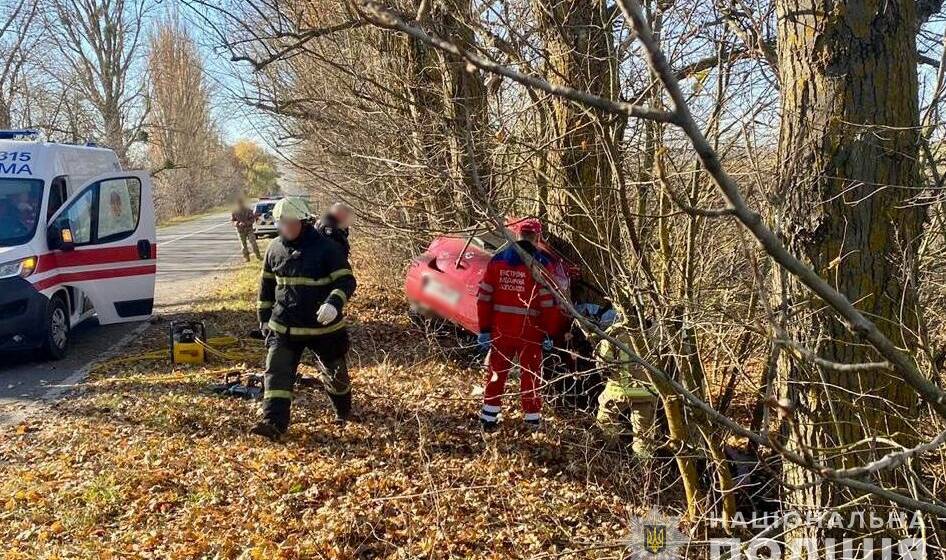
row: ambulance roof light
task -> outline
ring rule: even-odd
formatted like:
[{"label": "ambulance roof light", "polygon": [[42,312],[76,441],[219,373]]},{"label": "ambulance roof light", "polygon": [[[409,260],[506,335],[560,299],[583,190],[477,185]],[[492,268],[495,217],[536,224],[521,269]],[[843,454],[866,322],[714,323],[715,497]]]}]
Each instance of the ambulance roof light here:
[{"label": "ambulance roof light", "polygon": [[20,138],[27,138],[34,139],[39,136],[39,131],[28,129],[23,129],[19,130],[0,130],[0,140],[8,140]]}]

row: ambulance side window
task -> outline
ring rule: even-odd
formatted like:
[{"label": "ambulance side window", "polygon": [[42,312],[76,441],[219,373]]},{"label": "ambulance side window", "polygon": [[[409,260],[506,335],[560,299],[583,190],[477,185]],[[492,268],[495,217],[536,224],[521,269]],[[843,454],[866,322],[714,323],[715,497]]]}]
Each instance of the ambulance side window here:
[{"label": "ambulance side window", "polygon": [[49,199],[47,207],[47,222],[56,213],[68,197],[65,177],[60,176],[52,180],[49,196]]},{"label": "ambulance side window", "polygon": [[71,227],[75,246],[81,245],[90,243],[92,238],[92,219],[93,215],[92,210],[97,189],[89,189],[73,202],[57,221],[57,226],[62,228]]},{"label": "ambulance side window", "polygon": [[103,181],[99,184],[98,226],[96,238],[98,242],[106,242],[118,240],[133,234],[137,229],[140,212],[141,184],[137,178],[123,178]]}]

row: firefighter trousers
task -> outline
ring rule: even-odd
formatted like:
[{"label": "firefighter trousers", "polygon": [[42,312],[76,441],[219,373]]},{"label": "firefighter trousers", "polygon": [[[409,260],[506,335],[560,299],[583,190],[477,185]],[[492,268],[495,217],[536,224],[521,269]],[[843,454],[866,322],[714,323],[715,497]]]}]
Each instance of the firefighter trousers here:
[{"label": "firefighter trousers", "polygon": [[480,416],[484,422],[496,422],[501,409],[501,402],[509,372],[518,361],[520,376],[520,396],[525,421],[536,422],[540,420],[542,403],[539,391],[541,380],[542,352],[541,343],[514,337],[500,337],[493,341],[488,358],[488,373],[484,395],[484,401]]},{"label": "firefighter trousers", "polygon": [[347,417],[351,410],[351,389],[346,357],[348,346],[348,339],[345,330],[314,337],[294,338],[273,333],[267,340],[268,352],[264,377],[263,415],[264,420],[282,431],[286,431],[289,425],[291,404],[298,366],[306,349],[311,349],[318,359],[321,380],[325,389],[329,396],[336,414],[340,417]]}]

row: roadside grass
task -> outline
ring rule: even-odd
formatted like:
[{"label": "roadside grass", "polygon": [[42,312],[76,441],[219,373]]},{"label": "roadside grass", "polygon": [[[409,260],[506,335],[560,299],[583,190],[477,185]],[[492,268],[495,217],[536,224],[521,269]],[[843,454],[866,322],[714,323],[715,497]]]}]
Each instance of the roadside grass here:
[{"label": "roadside grass", "polygon": [[[158,321],[120,357],[97,365],[76,395],[55,405],[45,414],[0,436],[0,538],[7,558],[526,558],[621,558],[631,516],[643,514],[643,504],[658,495],[668,497],[667,481],[619,452],[605,450],[588,429],[590,418],[565,411],[552,412],[545,433],[532,434],[518,428],[521,418],[515,398],[508,399],[506,422],[499,434],[484,439],[475,420],[482,375],[476,360],[448,330],[432,333],[410,322],[397,282],[400,272],[382,255],[357,250],[354,265],[361,285],[347,312],[353,324],[351,361],[357,421],[340,428],[332,423],[327,396],[315,389],[303,389],[294,403],[293,424],[287,442],[275,444],[245,435],[257,417],[258,402],[216,396],[207,388],[227,371],[259,371],[265,355],[261,343],[245,336],[254,323],[258,263],[248,264],[186,312]],[[166,345],[168,320],[198,317],[206,322],[210,336],[236,336],[237,343],[223,349],[233,360],[213,359],[202,367],[173,367],[166,358],[154,358]]]}]

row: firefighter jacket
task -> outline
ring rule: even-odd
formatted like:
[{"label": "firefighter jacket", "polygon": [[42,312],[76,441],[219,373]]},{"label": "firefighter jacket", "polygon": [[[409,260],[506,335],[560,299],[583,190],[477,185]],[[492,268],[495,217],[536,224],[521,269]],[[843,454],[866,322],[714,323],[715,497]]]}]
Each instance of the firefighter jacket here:
[{"label": "firefighter jacket", "polygon": [[[309,225],[305,225],[299,237],[291,242],[278,237],[269,246],[265,256],[259,291],[258,312],[259,322],[266,323],[275,332],[293,337],[322,335],[342,330],[346,325],[342,311],[344,306],[355,291],[356,281],[347,258],[337,243],[326,237]],[[331,304],[340,311],[334,321],[326,325],[319,324],[316,317],[320,306],[325,303]]]},{"label": "firefighter jacket", "polygon": [[344,254],[347,258],[350,253],[349,234],[348,230],[340,227],[337,219],[332,214],[326,214],[317,222],[316,227],[320,233],[336,242],[343,248]]},{"label": "firefighter jacket", "polygon": [[[479,286],[477,306],[480,332],[491,332],[493,338],[513,337],[539,343],[552,329],[557,319],[558,310],[552,293],[536,281],[528,266],[512,245],[498,252],[490,261],[485,274]],[[535,265],[541,267],[541,271],[551,284],[553,262],[550,256],[528,241],[518,241],[518,246],[533,257]]]}]

